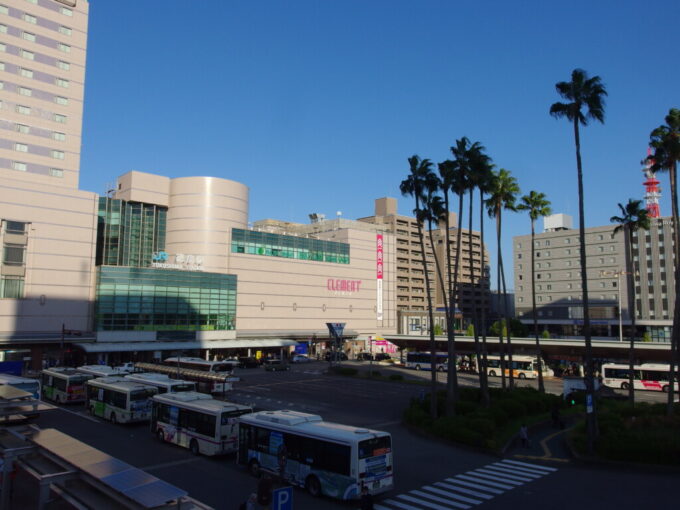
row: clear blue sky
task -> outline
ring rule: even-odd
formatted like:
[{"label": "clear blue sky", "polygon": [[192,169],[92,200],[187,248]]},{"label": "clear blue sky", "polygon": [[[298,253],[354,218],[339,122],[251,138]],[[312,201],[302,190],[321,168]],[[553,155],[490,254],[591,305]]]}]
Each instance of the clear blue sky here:
[{"label": "clear blue sky", "polygon": [[[398,197],[400,213],[409,214],[414,205],[399,193],[398,185],[408,172],[407,158],[413,154],[439,162],[450,156],[449,148],[461,135],[482,143],[497,166],[508,169],[517,177],[523,193],[535,190],[546,193],[555,211],[572,214],[577,225],[577,187],[572,126],[547,114],[550,104],[559,100],[553,84],[568,79],[576,66],[601,77],[609,92],[605,125],[593,124],[581,132],[586,192],[586,221],[589,226],[606,224],[620,203],[643,195],[640,161],[645,155],[650,130],[662,123],[669,107],[680,107],[677,33],[680,5],[677,0],[640,2],[635,0],[554,2],[550,1],[340,0],[250,1],[214,0],[91,0],[81,179],[81,188],[101,193],[118,175],[133,169],[171,176],[210,175],[243,182],[251,189],[250,220],[274,218],[305,223],[311,211],[353,219],[372,214],[375,197]],[[512,252],[511,237],[530,232],[526,214],[506,215],[503,248],[508,263]],[[662,175],[662,214],[670,215],[667,175]],[[495,243],[490,220],[488,242],[495,274]]]}]

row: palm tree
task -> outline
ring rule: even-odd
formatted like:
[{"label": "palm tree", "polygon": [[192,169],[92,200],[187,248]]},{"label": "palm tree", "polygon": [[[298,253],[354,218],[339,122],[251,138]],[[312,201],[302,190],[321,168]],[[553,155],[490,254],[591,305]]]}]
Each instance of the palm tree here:
[{"label": "palm tree", "polygon": [[[673,107],[665,118],[666,123],[653,130],[650,135],[650,145],[654,150],[654,154],[648,158],[652,164],[652,171],[668,171],[671,191],[674,251],[675,300],[671,344],[671,358],[669,380],[673,382],[676,368],[680,366],[680,301],[677,297],[680,293],[680,216],[678,212],[677,165],[680,160],[680,110]],[[667,408],[668,415],[673,414],[674,384],[669,384]]]},{"label": "palm tree", "polygon": [[529,212],[531,223],[531,281],[532,303],[532,313],[536,347],[536,351],[538,367],[539,391],[545,392],[543,377],[542,362],[538,326],[536,305],[535,282],[535,221],[540,217],[551,215],[550,203],[546,198],[544,193],[537,192],[532,190],[529,194],[522,197],[521,202],[516,209],[521,210],[525,210]]},{"label": "palm tree", "polygon": [[629,380],[628,384],[629,396],[629,402],[632,408],[634,405],[634,362],[635,358],[634,354],[636,330],[635,289],[634,277],[635,271],[635,264],[632,257],[633,251],[633,232],[641,229],[648,230],[650,226],[650,219],[648,215],[648,211],[642,207],[642,200],[629,199],[628,203],[624,207],[620,202],[618,205],[622,215],[620,216],[611,216],[610,221],[620,224],[614,230],[614,234],[620,231],[628,238],[626,259],[631,261],[632,264],[631,271],[626,272],[628,282],[628,287],[630,290],[628,308],[631,319],[632,331],[630,337],[629,360]]},{"label": "palm tree", "polygon": [[[429,159],[421,160],[419,156],[414,155],[408,159],[410,170],[410,175],[400,183],[400,190],[402,194],[414,197],[416,204],[414,211],[417,221],[417,228],[426,288],[427,306],[429,314],[429,323],[431,362],[432,367],[436,367],[436,347],[433,323],[432,295],[428,276],[423,232],[424,213],[421,204],[424,198],[428,177],[432,172],[432,164]],[[436,397],[437,383],[437,372],[433,368],[431,376],[430,416],[434,420],[437,416],[437,401]]]},{"label": "palm tree", "polygon": [[[588,452],[593,453],[594,443],[597,433],[597,421],[594,406],[594,368],[593,364],[587,277],[585,231],[583,176],[580,147],[579,125],[587,125],[589,118],[604,123],[604,110],[606,90],[599,76],[589,77],[585,70],[575,69],[572,73],[570,82],[558,82],[555,86],[560,96],[568,102],[556,102],[550,108],[550,114],[556,118],[566,118],[573,124],[576,153],[579,206],[579,231],[581,275],[585,346],[586,368],[586,399],[592,403],[593,412],[587,413]],[[585,106],[586,112],[582,111]]]},{"label": "palm tree", "polygon": [[[469,216],[468,220],[469,228],[468,234],[470,271],[473,294],[473,313],[475,346],[479,369],[480,390],[483,405],[488,406],[490,402],[488,387],[487,359],[486,344],[485,305],[486,291],[484,257],[484,230],[483,213],[484,195],[488,188],[493,166],[490,157],[484,153],[485,149],[480,143],[476,142],[470,146],[468,158],[469,164]],[[480,258],[481,262],[480,277],[477,282],[480,290],[482,304],[478,314],[474,278],[474,270],[472,248],[472,230],[473,194],[475,189],[479,190],[480,204]],[[482,346],[479,345],[479,331],[482,331]]]},{"label": "palm tree", "polygon": [[445,231],[445,246],[448,290],[447,321],[447,360],[447,386],[446,413],[450,416],[455,416],[455,404],[458,398],[457,365],[455,347],[455,316],[456,304],[454,293],[455,286],[452,277],[450,238],[450,209],[449,192],[453,191],[456,180],[456,163],[449,160],[438,164],[440,179],[440,185],[443,196]]},{"label": "palm tree", "polygon": [[[516,197],[520,190],[516,180],[508,170],[501,169],[497,172],[494,172],[488,199],[487,200],[487,209],[489,216],[496,219],[497,249],[497,287],[501,303],[500,308],[502,317],[508,333],[508,349],[510,340],[509,329],[509,315],[506,306],[505,281],[501,245],[502,219],[502,213],[503,209],[512,211],[516,210],[515,203]],[[505,379],[505,360],[503,344],[503,328],[501,325],[499,333],[500,360],[501,364],[502,387],[505,388],[506,384]]]}]

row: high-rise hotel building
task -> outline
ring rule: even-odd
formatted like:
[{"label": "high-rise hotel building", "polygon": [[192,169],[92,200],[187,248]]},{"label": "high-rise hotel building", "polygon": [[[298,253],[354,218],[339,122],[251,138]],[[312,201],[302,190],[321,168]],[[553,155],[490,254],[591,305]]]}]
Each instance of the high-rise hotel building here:
[{"label": "high-rise hotel building", "polygon": [[0,0],[0,207],[2,258],[0,269],[0,331],[18,337],[26,335],[36,339],[41,333],[61,331],[62,327],[79,330],[88,330],[93,292],[93,267],[96,237],[96,194],[78,190],[80,161],[88,15],[88,2],[84,0]]}]

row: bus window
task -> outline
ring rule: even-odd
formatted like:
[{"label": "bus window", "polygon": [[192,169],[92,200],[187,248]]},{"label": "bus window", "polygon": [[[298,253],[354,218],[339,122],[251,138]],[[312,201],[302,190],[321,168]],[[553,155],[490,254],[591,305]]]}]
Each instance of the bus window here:
[{"label": "bus window", "polygon": [[388,436],[385,436],[363,441],[359,443],[359,458],[362,459],[385,454],[391,452],[391,438]]}]

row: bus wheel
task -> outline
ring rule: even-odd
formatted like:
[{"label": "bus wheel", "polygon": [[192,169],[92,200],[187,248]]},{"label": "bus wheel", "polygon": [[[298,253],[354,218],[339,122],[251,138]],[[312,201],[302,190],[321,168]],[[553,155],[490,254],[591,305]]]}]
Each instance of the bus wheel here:
[{"label": "bus wheel", "polygon": [[488,375],[491,377],[496,377],[496,372],[492,370],[493,371],[490,371]]},{"label": "bus wheel", "polygon": [[629,388],[629,383],[625,382],[621,384],[621,389],[624,390],[628,390]]},{"label": "bus wheel", "polygon": [[255,459],[253,459],[249,462],[248,469],[252,476],[259,477],[260,475],[260,467],[259,462]]},{"label": "bus wheel", "polygon": [[161,442],[165,442],[165,438],[163,430],[159,428],[156,435],[158,440]]},{"label": "bus wheel", "polygon": [[305,487],[309,494],[315,497],[319,497],[321,494],[321,488],[319,480],[316,476],[309,476],[306,481]]},{"label": "bus wheel", "polygon": [[526,379],[526,375],[523,373],[519,373],[518,376],[519,379]]},{"label": "bus wheel", "polygon": [[419,364],[418,364],[414,366],[415,370],[421,370],[421,368]]},{"label": "bus wheel", "polygon": [[198,442],[194,439],[192,439],[190,443],[190,450],[192,454],[196,456],[200,454]]},{"label": "bus wheel", "polygon": [[666,385],[662,387],[662,392],[664,393],[668,393],[669,391],[669,385]]},{"label": "bus wheel", "polygon": [[112,424],[116,424],[117,422],[116,414],[112,412],[110,415],[110,418],[109,418]]}]

